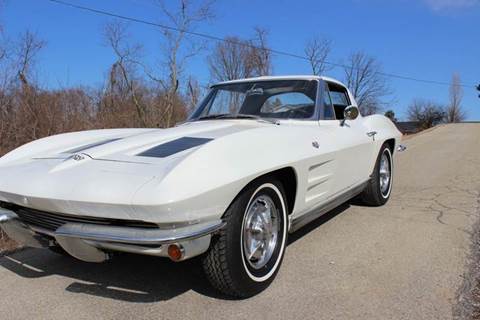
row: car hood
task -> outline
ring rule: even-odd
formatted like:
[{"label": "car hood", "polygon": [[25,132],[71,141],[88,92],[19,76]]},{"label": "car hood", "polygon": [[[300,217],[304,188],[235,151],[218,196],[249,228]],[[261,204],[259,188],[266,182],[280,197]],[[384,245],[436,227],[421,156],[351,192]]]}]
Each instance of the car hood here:
[{"label": "car hood", "polygon": [[68,145],[63,145],[59,148],[47,150],[32,156],[32,159],[77,159],[90,158],[96,160],[112,161],[132,163],[157,164],[164,163],[174,158],[183,157],[199,148],[205,143],[236,133],[268,125],[255,121],[248,120],[244,121],[230,121],[226,120],[218,121],[207,121],[189,122],[173,128],[145,130],[139,132],[135,129],[123,131],[118,135],[98,135],[95,139],[75,141]]},{"label": "car hood", "polygon": [[55,136],[26,145],[0,159],[0,200],[47,211],[63,212],[82,215],[96,214],[103,217],[132,218],[138,217],[133,213],[131,206],[135,196],[141,188],[150,183],[157,185],[177,166],[192,154],[211,142],[244,131],[273,125],[249,120],[202,121],[187,123],[174,128],[146,130],[131,129],[114,131],[106,130],[79,133],[63,136]]}]

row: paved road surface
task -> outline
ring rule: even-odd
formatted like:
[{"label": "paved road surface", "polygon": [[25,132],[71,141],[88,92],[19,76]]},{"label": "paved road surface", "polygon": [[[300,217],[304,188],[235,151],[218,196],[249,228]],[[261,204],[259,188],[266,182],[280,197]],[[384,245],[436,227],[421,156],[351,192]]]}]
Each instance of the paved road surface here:
[{"label": "paved road surface", "polygon": [[0,259],[0,319],[147,319],[235,319],[447,319],[452,317],[452,311],[466,266],[472,228],[479,215],[480,173],[480,125],[464,124],[444,126],[406,140],[408,150],[397,157],[396,179],[391,200],[385,207],[371,208],[354,205],[345,205],[303,230],[292,236],[281,271],[270,289],[255,298],[241,301],[231,301],[223,299],[210,289],[194,262],[175,264],[156,258],[123,256],[101,265],[83,263],[47,252],[30,249]]}]

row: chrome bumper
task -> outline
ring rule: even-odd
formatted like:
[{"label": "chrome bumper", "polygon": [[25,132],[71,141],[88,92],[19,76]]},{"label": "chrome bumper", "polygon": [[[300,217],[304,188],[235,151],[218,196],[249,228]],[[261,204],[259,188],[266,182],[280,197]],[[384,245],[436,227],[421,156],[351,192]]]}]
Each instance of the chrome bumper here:
[{"label": "chrome bumper", "polygon": [[179,244],[184,250],[182,261],[205,252],[210,244],[211,234],[222,228],[226,224],[221,220],[196,224],[174,229],[156,229],[123,227],[76,223],[67,223],[53,231],[48,230],[23,223],[14,211],[0,208],[0,226],[10,238],[26,246],[38,248],[43,248],[55,245],[59,245],[70,254],[78,259],[90,262],[102,262],[109,258],[105,251],[118,251],[150,255],[168,257],[167,249],[169,244]]}]

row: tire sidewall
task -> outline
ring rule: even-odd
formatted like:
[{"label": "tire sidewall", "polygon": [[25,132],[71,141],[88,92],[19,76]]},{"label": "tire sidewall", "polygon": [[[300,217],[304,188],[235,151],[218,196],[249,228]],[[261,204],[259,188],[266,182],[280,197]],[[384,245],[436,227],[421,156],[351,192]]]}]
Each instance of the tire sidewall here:
[{"label": "tire sidewall", "polygon": [[[381,146],[377,159],[374,172],[371,183],[372,184],[372,188],[374,203],[376,205],[383,205],[387,203],[391,194],[393,186],[393,157],[392,152],[386,143]],[[388,194],[384,195],[382,194],[380,182],[380,167],[382,156],[386,151],[389,157],[390,165],[390,182]]]},{"label": "tire sidewall", "polygon": [[[393,178],[394,174],[393,169],[394,171],[393,164],[393,159],[392,154],[389,147],[385,145],[380,154],[378,162],[378,189],[380,197],[386,202],[389,198],[392,190],[393,184]],[[383,194],[381,190],[380,180],[380,167],[382,156],[386,153],[387,153],[390,169],[390,175],[389,186],[388,191],[386,195]]]},{"label": "tire sidewall", "polygon": [[[253,295],[265,289],[273,280],[278,272],[282,263],[288,236],[288,222],[287,207],[283,188],[280,182],[273,180],[264,180],[262,179],[246,188],[237,199],[231,209],[235,210],[234,215],[227,226],[227,254],[228,264],[231,268],[231,277],[234,286],[239,292],[243,292],[247,296]],[[265,274],[259,275],[252,271],[244,257],[243,250],[243,223],[249,206],[254,198],[266,192],[270,196],[275,195],[272,199],[276,205],[281,215],[282,222],[279,230],[284,234],[279,233],[279,241],[272,256],[266,266],[270,270],[266,271],[262,268]]]}]

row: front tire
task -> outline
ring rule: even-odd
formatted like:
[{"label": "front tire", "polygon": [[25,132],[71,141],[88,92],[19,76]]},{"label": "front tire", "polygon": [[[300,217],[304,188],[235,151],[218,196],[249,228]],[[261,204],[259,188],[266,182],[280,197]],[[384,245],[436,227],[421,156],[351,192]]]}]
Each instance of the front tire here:
[{"label": "front tire", "polygon": [[206,275],[213,287],[225,294],[236,297],[245,298],[257,294],[267,288],[274,279],[280,267],[284,255],[287,237],[287,208],[282,184],[276,180],[261,179],[246,187],[230,206],[223,217],[227,224],[225,228],[221,230],[219,236],[213,240],[212,246],[203,259],[203,265]]},{"label": "front tire", "polygon": [[384,143],[381,148],[377,158],[375,168],[370,180],[367,186],[361,195],[361,198],[364,203],[371,206],[382,206],[388,201],[392,190],[393,174],[393,161],[392,152],[387,143]]}]

